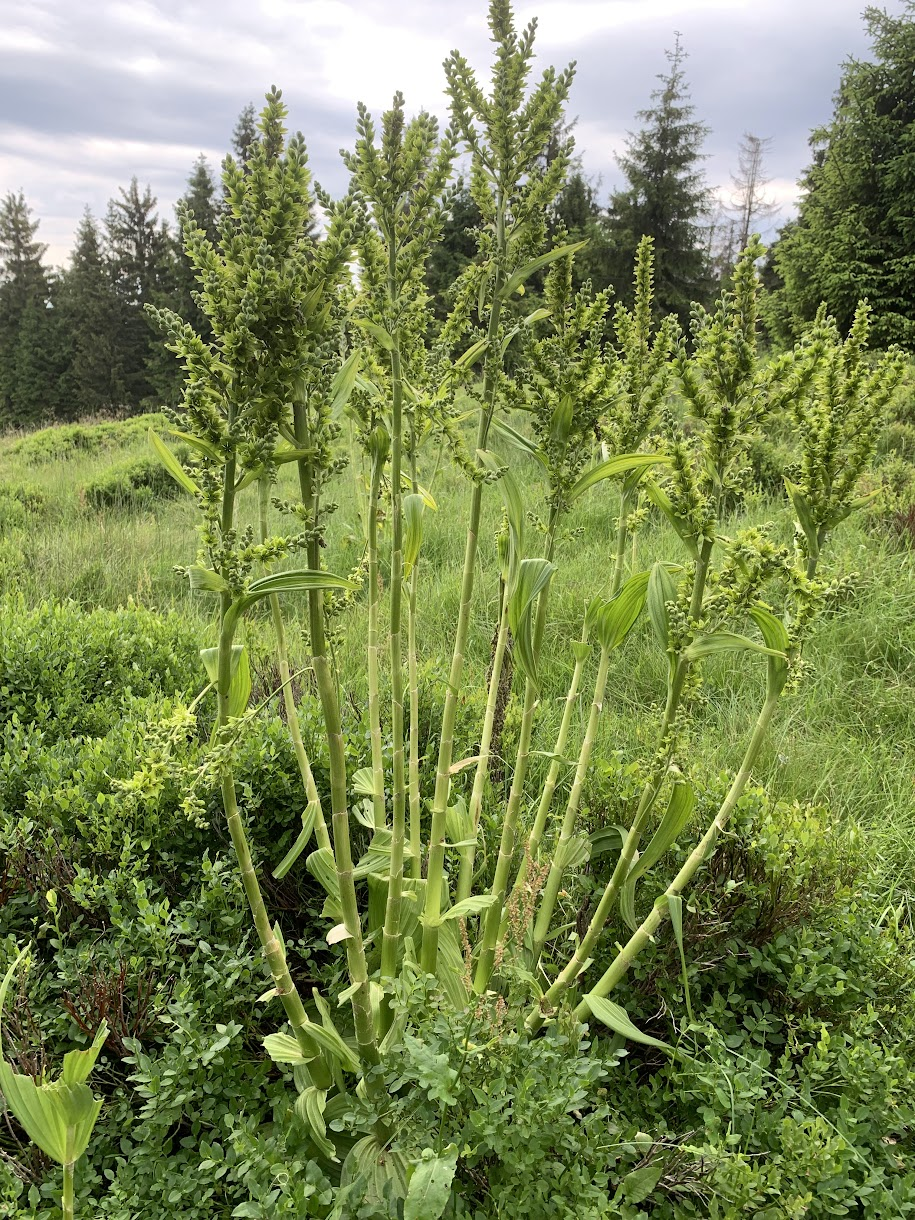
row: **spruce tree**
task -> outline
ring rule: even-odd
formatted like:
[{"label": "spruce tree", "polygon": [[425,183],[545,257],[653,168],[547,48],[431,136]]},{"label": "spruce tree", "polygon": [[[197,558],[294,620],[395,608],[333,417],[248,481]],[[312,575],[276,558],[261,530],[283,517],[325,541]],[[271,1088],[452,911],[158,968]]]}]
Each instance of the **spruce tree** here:
[{"label": "spruce tree", "polygon": [[450,197],[450,205],[443,221],[440,240],[432,248],[427,266],[426,281],[436,319],[443,320],[448,316],[452,303],[448,293],[466,266],[475,258],[477,251],[476,234],[482,223],[481,213],[469,189],[461,183]]},{"label": "spruce tree", "polygon": [[614,286],[620,299],[629,304],[637,248],[642,236],[651,236],[655,245],[655,308],[659,315],[674,313],[685,323],[688,318],[691,302],[707,300],[711,288],[706,224],[712,200],[701,165],[704,158],[702,147],[710,129],[696,118],[688,93],[684,69],[685,54],[677,37],[673,51],[668,51],[669,71],[658,78],[662,84],[651,94],[653,105],[637,114],[643,125],[639,133],[631,135],[619,162],[629,186],[612,194],[608,223]]},{"label": "spruce tree", "polygon": [[246,171],[253,152],[253,147],[258,138],[257,116],[254,104],[249,102],[241,111],[232,134],[231,146],[234,158],[241,167]]},{"label": "spruce tree", "polygon": [[[185,208],[210,242],[216,242],[220,213],[215,182],[209,165],[204,155],[200,154],[196,160],[188,180],[187,189],[176,207],[176,215],[180,216]],[[209,321],[197,305],[194,295],[200,286],[183,247],[179,224],[174,238],[177,312],[192,324],[198,334],[207,341],[211,334]]]},{"label": "spruce tree", "polygon": [[566,242],[576,242],[586,240],[588,244],[576,254],[572,267],[573,285],[577,290],[587,280],[595,291],[602,291],[611,285],[613,267],[607,230],[595,183],[583,173],[580,163],[575,161],[565,185],[559,194],[553,209],[550,226],[551,233],[564,233]]},{"label": "spruce tree", "polygon": [[35,239],[39,225],[22,193],[8,193],[0,206],[0,427],[18,426],[36,423],[56,415],[59,404],[61,364],[62,359],[58,316],[53,308],[51,282],[43,263],[46,246]]},{"label": "spruce tree", "polygon": [[123,377],[126,406],[133,412],[175,401],[178,393],[178,378],[172,363],[163,356],[161,345],[145,313],[145,306],[163,307],[174,302],[176,289],[176,257],[167,224],[158,217],[156,199],[148,185],[141,193],[135,176],[128,189],[121,189],[121,198],[110,200],[105,222],[106,243],[120,314],[118,348]]},{"label": "spruce tree", "polygon": [[99,225],[87,207],[79,226],[69,267],[64,277],[61,295],[61,315],[68,339],[70,358],[68,385],[69,394],[64,413],[71,418],[119,410],[126,400],[123,360],[120,341],[120,301],[113,284],[111,264],[107,258]]},{"label": "spruce tree", "polygon": [[864,18],[874,46],[872,61],[849,60],[845,65],[830,124],[811,133],[813,161],[801,182],[804,192],[796,222],[785,227],[775,253],[775,265],[784,285],[777,293],[776,310],[791,338],[814,316],[822,300],[843,330],[850,329],[860,297],[866,297],[873,308],[872,337],[881,344],[895,342],[915,351],[915,261],[912,256],[915,235],[912,202],[915,192],[915,2],[908,0],[899,16],[868,7]]}]

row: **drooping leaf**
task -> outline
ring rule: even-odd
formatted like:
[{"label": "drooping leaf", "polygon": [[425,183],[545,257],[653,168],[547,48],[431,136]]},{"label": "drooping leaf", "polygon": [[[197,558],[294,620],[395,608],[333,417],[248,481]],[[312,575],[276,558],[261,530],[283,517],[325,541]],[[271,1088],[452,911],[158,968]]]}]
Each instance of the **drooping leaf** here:
[{"label": "drooping leaf", "polygon": [[503,300],[511,296],[535,272],[560,258],[570,256],[587,246],[588,240],[575,243],[571,243],[555,248],[536,258],[512,274],[502,287],[501,293]]},{"label": "drooping leaf", "polygon": [[422,541],[423,514],[425,507],[424,497],[418,493],[411,493],[402,500],[402,508],[405,527],[404,531],[403,552],[404,574],[409,576],[418,559]]},{"label": "drooping leaf", "polygon": [[193,591],[224,592],[228,587],[223,577],[215,571],[198,566],[193,566],[188,569],[188,575],[190,587]]},{"label": "drooping leaf", "polygon": [[404,1220],[440,1220],[451,1197],[451,1185],[455,1175],[458,1152],[457,1146],[451,1143],[438,1155],[431,1149],[425,1149],[420,1160],[413,1169],[409,1182],[409,1188],[404,1204]]},{"label": "drooping leaf", "polygon": [[590,834],[590,853],[592,858],[604,854],[619,852],[627,834],[626,828],[616,825],[599,828]]},{"label": "drooping leaf", "polygon": [[385,351],[392,352],[394,349],[394,341],[391,335],[384,327],[365,318],[355,318],[354,320],[357,325],[374,339]]},{"label": "drooping leaf", "polygon": [[272,872],[273,878],[280,879],[284,878],[310,841],[313,834],[319,807],[317,802],[309,802],[302,816],[302,828],[295,841],[281,861]]},{"label": "drooping leaf", "polygon": [[333,852],[327,848],[319,848],[308,856],[306,862],[306,867],[319,883],[329,896],[339,902],[340,896],[339,884]]},{"label": "drooping leaf", "polygon": [[349,355],[335,375],[331,384],[330,391],[331,402],[330,407],[331,417],[335,419],[342,413],[350,398],[360,369],[362,354],[360,350],[356,349]]},{"label": "drooping leaf", "polygon": [[517,657],[527,677],[536,685],[537,679],[533,635],[533,608],[538,597],[546,591],[556,569],[555,565],[544,559],[525,559],[519,564],[517,578],[508,603],[508,615]]},{"label": "drooping leaf", "polygon": [[637,880],[650,868],[659,861],[682,832],[688,821],[695,804],[694,792],[690,783],[684,779],[674,783],[667,807],[659,825],[645,850],[633,864],[620,891],[620,910],[627,925],[634,931],[637,926],[635,914],[635,893]]},{"label": "drooping leaf", "polygon": [[199,495],[199,488],[183,468],[173,453],[151,427],[148,432],[148,439],[153,450],[168,473],[177,484],[192,495]]},{"label": "drooping leaf", "polygon": [[669,521],[683,542],[692,558],[698,560],[699,550],[697,536],[695,529],[684,517],[677,513],[669,497],[652,479],[644,479],[643,485],[650,499]]},{"label": "drooping leaf", "polygon": [[645,472],[649,467],[670,463],[670,459],[663,455],[638,453],[618,455],[607,459],[590,468],[574,484],[569,494],[570,502],[577,499],[593,486],[606,479],[618,477],[634,471]]},{"label": "drooping leaf", "polygon": [[694,662],[706,657],[726,652],[751,651],[768,655],[780,655],[777,651],[744,636],[729,632],[717,632],[710,635],[699,637],[683,651],[684,659]]},{"label": "drooping leaf", "polygon": [[624,1008],[602,997],[587,994],[582,998],[594,1017],[608,1027],[628,1040],[666,1050],[672,1049],[668,1044],[646,1034],[634,1025]]},{"label": "drooping leaf", "polygon": [[695,806],[695,795],[692,785],[686,780],[679,780],[674,783],[667,807],[656,830],[645,850],[629,874],[629,879],[637,879],[658,862],[680,835],[687,824]]},{"label": "drooping leaf", "polygon": [[679,894],[667,894],[667,901],[671,922],[678,948],[681,964],[685,1003],[689,1020],[693,1020],[689,982],[684,945],[683,931],[682,898]]},{"label": "drooping leaf", "polygon": [[289,1035],[280,1033],[275,1033],[263,1037],[263,1045],[269,1056],[275,1063],[288,1065],[305,1064],[311,1061],[311,1057],[305,1055],[297,1040]]},{"label": "drooping leaf", "polygon": [[511,443],[514,448],[538,461],[545,467],[547,463],[547,459],[539,447],[532,441],[496,415],[493,419],[492,426],[492,431],[502,436]]},{"label": "drooping leaf", "polygon": [[457,903],[441,913],[441,921],[458,920],[482,913],[490,908],[496,900],[495,896],[491,894],[473,895]]},{"label": "drooping leaf", "polygon": [[337,923],[328,933],[326,937],[326,943],[330,946],[351,938],[351,934],[343,923]]},{"label": "drooping leaf", "polygon": [[645,604],[649,582],[649,572],[635,573],[627,580],[615,597],[592,609],[590,623],[601,648],[609,651],[621,645],[637,621]]},{"label": "drooping leaf", "polygon": [[649,617],[655,637],[666,652],[670,647],[670,628],[667,604],[676,600],[676,586],[666,566],[660,562],[656,562],[650,571],[647,588],[647,605]]},{"label": "drooping leaf", "polygon": [[219,463],[225,463],[225,456],[209,441],[201,437],[172,428],[168,428],[168,434],[204,455]]},{"label": "drooping leaf", "polygon": [[307,1128],[312,1139],[319,1151],[330,1160],[336,1162],[338,1158],[333,1143],[327,1138],[324,1114],[327,1095],[326,1090],[320,1090],[313,1086],[308,1086],[298,1097],[295,1104],[295,1112]]},{"label": "drooping leaf", "polygon": [[256,580],[249,586],[246,601],[251,601],[273,593],[332,589],[350,591],[357,587],[347,579],[328,572],[301,569],[274,573]]}]

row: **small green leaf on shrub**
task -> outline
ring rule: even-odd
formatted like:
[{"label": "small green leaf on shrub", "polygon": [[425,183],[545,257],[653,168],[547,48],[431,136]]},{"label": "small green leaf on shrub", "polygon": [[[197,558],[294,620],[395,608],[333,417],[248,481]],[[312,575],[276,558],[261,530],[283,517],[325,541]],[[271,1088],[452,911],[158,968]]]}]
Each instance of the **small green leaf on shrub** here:
[{"label": "small green leaf on shrub", "polygon": [[456,1145],[451,1144],[438,1156],[430,1149],[424,1150],[420,1160],[413,1169],[404,1206],[404,1220],[440,1220],[451,1196],[451,1186],[456,1169],[458,1150]]}]

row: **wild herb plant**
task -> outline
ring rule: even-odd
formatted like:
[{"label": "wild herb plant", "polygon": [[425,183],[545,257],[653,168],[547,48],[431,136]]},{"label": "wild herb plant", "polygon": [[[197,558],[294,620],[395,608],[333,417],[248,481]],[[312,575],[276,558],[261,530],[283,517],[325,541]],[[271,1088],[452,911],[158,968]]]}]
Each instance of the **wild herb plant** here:
[{"label": "wild herb plant", "polygon": [[[189,574],[192,587],[218,596],[218,646],[203,653],[219,706],[211,753],[248,902],[279,999],[294,1036],[272,1033],[264,1042],[275,1061],[291,1066],[300,1097],[295,1109],[329,1166],[343,1153],[340,1198],[404,1204],[404,1215],[440,1216],[447,1204],[458,1152],[427,1132],[422,1147],[392,1148],[389,1064],[408,1045],[403,995],[420,978],[465,1022],[465,1049],[496,1012],[530,1035],[563,1014],[600,1020],[626,1039],[647,1040],[608,996],[667,916],[682,938],[682,897],[743,794],[812,617],[826,592],[816,567],[829,531],[854,504],[853,486],[873,446],[878,413],[899,374],[895,356],[864,369],[864,319],[843,346],[827,322],[792,354],[766,364],[758,352],[755,243],[714,310],[694,313],[691,353],[679,345],[672,321],[651,328],[651,247],[639,249],[635,309],[615,311],[616,352],[603,342],[608,298],[571,290],[571,246],[545,248],[545,210],[563,182],[569,148],[548,159],[572,75],[548,71],[530,88],[534,27],[517,34],[508,0],[492,0],[489,23],[497,50],[489,95],[457,52],[446,63],[454,127],[442,140],[428,115],[408,122],[399,95],[377,129],[361,107],[350,194],[338,205],[320,195],[327,219],[322,239],[307,237],[312,199],[301,137],[286,142],[279,94],[270,95],[248,172],[226,164],[229,207],[216,247],[186,218],[186,241],[214,338],[207,344],[172,315],[159,315],[187,369],[185,441],[196,455],[186,471],[158,440],[164,462],[200,505],[202,552]],[[329,824],[296,725],[292,730],[308,806],[301,836],[281,868],[290,868],[316,835],[305,864],[327,893],[328,944],[344,944],[348,984],[334,999],[351,1007],[352,1028],[337,1029],[328,1001],[316,992],[306,1010],[261,893],[233,781],[233,747],[251,715],[247,652],[237,638],[249,605],[270,597],[290,721],[296,720],[283,641],[282,594],[306,592],[311,659],[326,732],[330,777]],[[472,485],[454,649],[442,706],[433,792],[420,792],[415,741],[406,764],[405,668],[413,719],[418,705],[415,628],[423,502],[418,480],[422,421],[479,362],[472,449],[464,453],[453,417],[441,422]],[[630,825],[618,837],[616,865],[571,951],[558,938],[564,889],[594,846],[580,830],[579,816],[609,682],[644,609],[668,669],[663,708]],[[353,587],[322,568],[335,477],[342,471],[340,416],[349,404],[369,460],[367,658],[372,766],[348,775],[338,686],[328,646],[329,593]],[[495,688],[490,684],[477,759],[454,761],[455,728],[474,593],[484,493],[492,484],[506,510],[499,559],[505,588],[498,641],[511,631],[524,689],[516,757],[505,807],[486,789]],[[584,494],[605,495],[613,478],[622,478],[621,504],[607,511],[609,588],[588,607],[547,784],[536,794],[527,781],[539,699],[538,666],[563,515]],[[766,692],[730,790],[673,879],[640,919],[639,880],[691,831],[690,710],[708,660],[731,652],[765,657]],[[727,537],[723,513],[745,465],[748,445],[774,413],[787,412],[799,423],[804,460],[794,495],[801,529],[794,550],[756,529]],[[441,226],[446,186],[457,139],[470,149],[472,193],[483,218],[477,258],[462,275],[434,362],[412,352],[424,330],[424,265]],[[639,487],[676,529],[686,555],[625,576],[628,523]],[[526,555],[525,503],[518,482],[494,450],[495,436],[536,458],[548,482],[542,556]],[[390,514],[391,786],[387,792],[382,758],[380,544],[381,506]],[[553,814],[578,691],[594,643],[599,653],[591,706],[560,817]],[[297,517],[299,533],[270,534],[271,489],[284,462],[297,465],[300,499],[272,505]],[[616,908],[633,933],[597,981],[587,976],[611,914]],[[518,319],[515,297],[534,272],[549,265],[545,307]],[[238,497],[258,484],[260,538],[236,528]],[[469,809],[451,790],[454,775],[476,762]],[[354,860],[351,817],[373,832],[366,854]],[[254,574],[298,552],[306,555],[305,569]],[[528,407],[532,436],[507,424],[510,407]],[[355,250],[361,267],[355,295],[346,266]],[[681,402],[664,401],[673,374]],[[513,342],[519,347],[510,376],[505,357]],[[494,824],[499,846],[481,841]],[[406,588],[408,664],[403,649]],[[598,438],[608,451],[591,461]]]},{"label": "wild herb plant", "polygon": [[[228,205],[215,246],[189,215],[184,216],[185,244],[201,284],[197,302],[211,323],[213,339],[205,343],[188,324],[164,310],[155,314],[187,370],[183,409],[190,431],[181,437],[196,453],[192,471],[186,473],[163,443],[153,435],[154,445],[173,474],[197,500],[202,520],[200,561],[187,572],[192,587],[218,596],[218,645],[202,654],[218,702],[214,754],[228,826],[255,926],[279,997],[302,1052],[312,1057],[316,1044],[308,1029],[314,1030],[288,969],[281,933],[270,921],[255,869],[232,774],[232,743],[251,696],[251,680],[246,648],[235,641],[246,610],[258,600],[293,591],[309,591],[315,671],[331,729],[334,703],[323,636],[324,594],[329,588],[348,589],[347,580],[320,572],[321,524],[330,507],[321,501],[323,483],[332,466],[328,445],[334,435],[333,406],[347,385],[350,370],[338,360],[342,286],[353,241],[355,209],[351,199],[329,207],[326,232],[319,243],[307,236],[312,203],[304,142],[298,134],[286,142],[282,96],[274,90],[262,114],[256,146],[246,169],[227,158],[223,175]],[[300,533],[258,539],[237,525],[237,499],[245,487],[271,474],[279,463],[298,460],[307,452]],[[343,879],[341,903],[351,926],[350,969],[358,985],[353,1007],[367,1054],[373,1051],[363,952],[352,879],[345,795],[332,788],[332,816],[338,817],[333,841]],[[315,567],[256,577],[258,567],[304,551]],[[332,757],[343,748],[338,734],[328,733]],[[313,788],[308,784],[311,815],[320,827]],[[306,784],[309,774],[296,741]]]},{"label": "wild herb plant", "polygon": [[[86,1049],[69,1051],[65,1056],[60,1076],[57,1080],[41,1079],[15,1072],[4,1058],[0,1032],[0,1089],[7,1106],[32,1141],[63,1170],[61,1209],[63,1220],[74,1220],[74,1167],[86,1151],[103,1104],[101,1099],[95,1097],[86,1082],[108,1037],[108,1024],[102,1021],[90,1046]],[[3,1015],[7,994],[21,963],[29,960],[27,947],[14,960],[0,984],[0,1022]]]}]

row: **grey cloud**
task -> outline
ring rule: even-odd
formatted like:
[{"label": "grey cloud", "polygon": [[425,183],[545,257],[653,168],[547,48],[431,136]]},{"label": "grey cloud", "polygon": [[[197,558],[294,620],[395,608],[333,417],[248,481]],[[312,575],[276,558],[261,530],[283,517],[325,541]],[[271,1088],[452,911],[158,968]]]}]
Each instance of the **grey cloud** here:
[{"label": "grey cloud", "polygon": [[[239,109],[275,82],[284,88],[292,125],[305,131],[315,175],[331,190],[341,190],[346,179],[336,149],[352,141],[354,105],[363,88],[371,88],[350,65],[347,46],[329,48],[333,62],[322,77],[317,42],[327,36],[327,7],[296,0],[226,0],[217,7],[187,0],[39,0],[30,4],[0,0],[0,122],[0,191],[24,189],[42,220],[42,235],[61,259],[85,202],[98,212],[132,174],[151,182],[166,215],[182,189],[196,151],[226,149]],[[771,0],[728,8],[685,2],[677,15],[653,15],[651,0],[643,0],[636,16],[619,29],[555,46],[538,39],[539,63],[579,61],[569,110],[580,118],[584,169],[602,176],[605,191],[620,180],[610,152],[637,125],[636,112],[647,105],[676,27],[682,31],[688,81],[698,117],[709,124],[707,174],[712,185],[726,185],[743,131],[774,137],[766,168],[772,177],[796,180],[808,161],[808,130],[828,119],[842,59],[867,52],[858,0]],[[490,54],[484,1],[422,0],[350,0],[346,6],[358,19],[428,35],[421,54],[458,45],[483,72]],[[416,48],[404,42],[401,86],[409,103],[424,104],[445,115],[443,94],[427,97],[431,79],[445,81],[437,63],[418,62]],[[147,152],[114,146],[79,176],[81,140],[98,139],[136,143]],[[327,83],[345,86],[353,101],[347,105]],[[576,2],[567,0],[569,28],[574,26]]]}]

